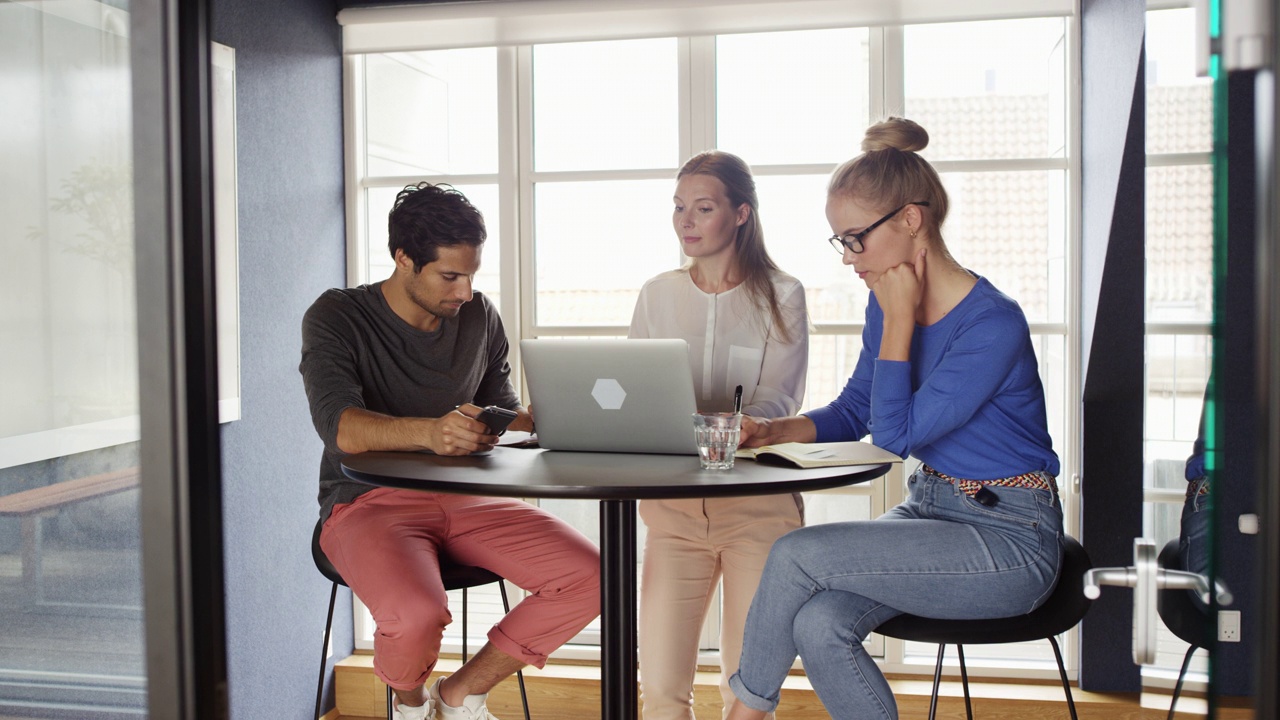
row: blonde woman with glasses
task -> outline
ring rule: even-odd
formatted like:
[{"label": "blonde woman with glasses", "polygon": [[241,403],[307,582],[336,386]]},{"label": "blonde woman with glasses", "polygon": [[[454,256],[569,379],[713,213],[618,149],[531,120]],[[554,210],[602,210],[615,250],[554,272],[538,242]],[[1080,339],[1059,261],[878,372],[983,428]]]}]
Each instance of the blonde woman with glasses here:
[{"label": "blonde woman with glasses", "polygon": [[830,239],[871,292],[859,361],[842,394],[828,405],[792,419],[744,418],[743,444],[752,447],[771,443],[857,440],[869,434],[876,445],[924,463],[908,480],[909,498],[877,520],[826,524],[797,530],[776,542],[750,609],[739,671],[729,681],[738,699],[728,717],[732,720],[759,720],[776,709],[782,684],[798,654],[817,694],[833,718],[852,720],[896,720],[894,694],[861,643],[878,625],[903,612],[938,619],[989,619],[1024,614],[1041,604],[1054,589],[1061,562],[1062,515],[1054,479],[1060,468],[1047,428],[1045,398],[1027,322],[1017,303],[951,257],[942,236],[949,198],[935,169],[919,153],[929,143],[926,131],[911,120],[892,118],[867,129],[860,155],[837,168],[829,182],[826,214],[835,235]]}]

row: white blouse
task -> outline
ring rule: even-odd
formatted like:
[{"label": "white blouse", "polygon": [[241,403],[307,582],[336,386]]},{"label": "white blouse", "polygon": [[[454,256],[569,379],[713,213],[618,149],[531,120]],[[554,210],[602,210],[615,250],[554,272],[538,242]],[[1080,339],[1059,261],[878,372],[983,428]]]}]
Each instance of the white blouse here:
[{"label": "white blouse", "polygon": [[639,295],[629,333],[630,338],[682,338],[689,343],[697,408],[704,412],[732,411],[735,386],[743,385],[743,413],[760,417],[784,417],[796,414],[802,402],[806,384],[808,349],[808,321],[804,290],[799,281],[783,272],[776,273],[773,282],[790,341],[784,344],[773,332],[773,313],[755,306],[743,284],[720,294],[707,294],[697,287],[686,268],[663,273],[647,281]]}]

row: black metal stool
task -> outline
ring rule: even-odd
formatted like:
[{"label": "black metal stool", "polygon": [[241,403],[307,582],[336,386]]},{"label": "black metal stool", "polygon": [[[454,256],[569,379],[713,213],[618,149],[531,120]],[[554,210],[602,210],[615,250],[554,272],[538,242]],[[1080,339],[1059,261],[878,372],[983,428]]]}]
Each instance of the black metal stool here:
[{"label": "black metal stool", "polygon": [[[442,581],[445,591],[462,589],[462,660],[464,664],[468,660],[467,639],[467,606],[468,588],[494,583],[498,583],[505,613],[511,611],[503,579],[490,571],[479,567],[451,564],[443,554],[440,559]],[[321,717],[321,708],[327,649],[329,644],[332,620],[338,585],[347,586],[344,580],[325,555],[320,545],[322,522],[318,521],[313,531],[312,544],[313,560],[319,572],[333,583],[327,614],[317,690],[315,713],[317,720]],[[520,691],[525,720],[530,720],[526,690],[522,671],[516,671]],[[389,685],[387,691],[387,719],[391,720],[393,712],[393,694]]]},{"label": "black metal stool", "polygon": [[939,646],[929,713],[930,720],[935,719],[945,646],[949,644],[957,645],[967,717],[973,720],[963,648],[964,644],[1000,644],[1046,639],[1051,643],[1057,662],[1071,718],[1076,720],[1077,716],[1063,659],[1056,637],[1079,623],[1092,603],[1083,593],[1085,573],[1091,568],[1091,562],[1083,547],[1068,535],[1062,539],[1063,558],[1057,585],[1048,599],[1039,607],[1025,615],[997,619],[977,620],[944,620],[902,615],[893,618],[876,629],[879,634],[910,641],[935,643]]},{"label": "black metal stool", "polygon": [[[1168,719],[1173,720],[1177,700],[1180,694],[1185,674],[1195,650],[1209,647],[1211,640],[1210,631],[1211,625],[1207,608],[1196,604],[1191,597],[1191,591],[1183,589],[1163,589],[1158,591],[1157,600],[1158,613],[1165,625],[1179,638],[1190,645],[1184,657],[1171,700]],[[1160,567],[1167,570],[1183,570],[1179,550],[1179,539],[1175,538],[1167,543],[1159,553],[1157,562]]]}]

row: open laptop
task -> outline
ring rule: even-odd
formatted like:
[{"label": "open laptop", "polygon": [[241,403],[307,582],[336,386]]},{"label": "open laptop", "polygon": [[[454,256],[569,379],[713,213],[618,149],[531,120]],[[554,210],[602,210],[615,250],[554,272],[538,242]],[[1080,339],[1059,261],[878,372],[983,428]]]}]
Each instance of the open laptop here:
[{"label": "open laptop", "polygon": [[697,454],[691,417],[696,408],[687,342],[677,339],[526,339],[519,342],[540,447],[557,450],[679,454]]}]

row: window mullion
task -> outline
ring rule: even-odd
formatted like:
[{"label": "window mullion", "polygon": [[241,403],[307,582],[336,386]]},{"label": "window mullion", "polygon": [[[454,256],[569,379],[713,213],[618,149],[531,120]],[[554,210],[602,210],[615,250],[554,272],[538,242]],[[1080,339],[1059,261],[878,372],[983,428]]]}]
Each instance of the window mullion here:
[{"label": "window mullion", "polygon": [[344,156],[346,178],[355,178],[360,181],[346,183],[346,207],[350,210],[346,215],[346,226],[347,284],[354,287],[368,280],[367,193],[362,182],[367,173],[365,133],[364,55],[347,55],[343,63],[344,101]]},{"label": "window mullion", "polygon": [[[518,191],[518,253],[520,338],[533,337],[530,333],[536,324],[536,262],[534,230],[533,143],[533,47],[526,45],[515,48],[517,137],[515,178]],[[519,362],[519,343],[513,343],[512,356]],[[523,388],[522,374],[515,374],[520,379],[520,387]]]},{"label": "window mullion", "polygon": [[716,132],[716,70],[715,66],[716,40],[715,36],[699,36],[685,39],[688,44],[688,95],[684,95],[682,87],[682,106],[687,104],[689,108],[689,144],[687,148],[682,145],[682,160],[697,153],[717,147]]},{"label": "window mullion", "polygon": [[[498,171],[498,194],[500,205],[499,226],[503,231],[500,237],[500,314],[508,320],[504,328],[511,348],[517,348],[523,335],[524,319],[520,310],[522,306],[520,269],[523,264],[522,239],[525,235],[521,223],[522,196],[519,175],[522,166],[520,128],[520,72],[517,48],[503,47],[497,49]],[[512,376],[522,378],[519,353],[512,353],[511,362]]]},{"label": "window mullion", "polygon": [[[905,33],[902,26],[886,26],[879,29],[878,33],[872,33],[873,38],[878,34],[880,39],[880,51],[878,55],[874,53],[875,45],[873,41],[873,52],[871,56],[873,88],[872,97],[873,121],[891,115],[905,115]],[[880,92],[876,93],[874,84],[877,79],[880,83]],[[878,59],[880,65],[878,73],[874,68]],[[882,104],[876,108],[877,100]]]}]

